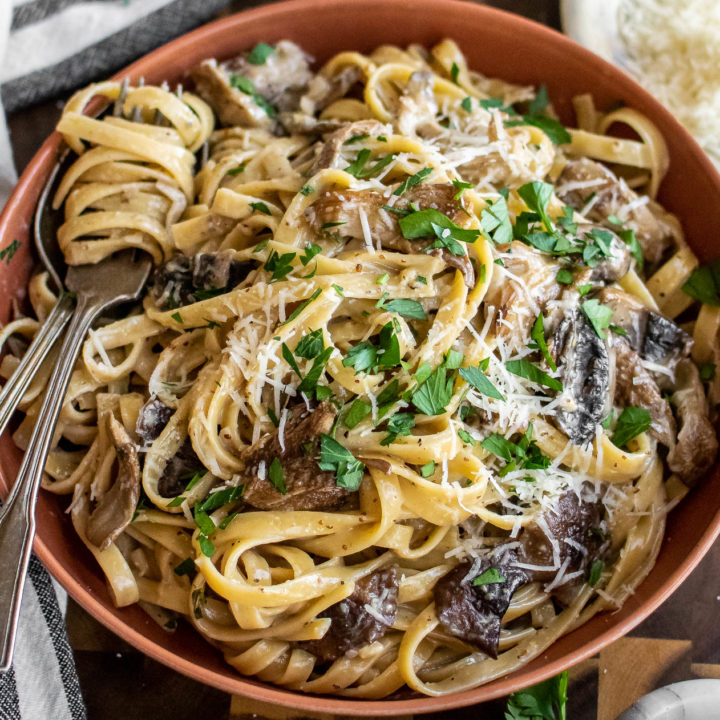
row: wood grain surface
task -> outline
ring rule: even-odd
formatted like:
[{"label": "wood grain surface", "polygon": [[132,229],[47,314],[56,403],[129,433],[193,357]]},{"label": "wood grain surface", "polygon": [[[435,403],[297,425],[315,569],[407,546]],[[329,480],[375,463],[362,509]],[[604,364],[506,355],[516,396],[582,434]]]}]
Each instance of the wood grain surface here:
[{"label": "wood grain surface", "polygon": [[[676,593],[628,637],[618,640],[596,656],[570,670],[568,715],[568,720],[612,720],[645,693],[668,683],[700,677],[720,678],[720,547],[715,547]],[[316,720],[331,720],[329,715],[299,713],[224,693],[192,681],[143,656],[99,624],[71,600],[68,606],[67,627],[90,720],[179,720],[203,718],[218,720],[312,718]],[[55,125],[63,104],[61,98],[17,113],[8,118],[17,168],[22,169]],[[488,4],[525,16],[559,29],[558,0],[495,0]],[[454,720],[502,720],[506,701],[502,700],[455,711],[424,717]],[[229,4],[227,12],[234,12],[258,3],[244,3],[236,1]]]}]

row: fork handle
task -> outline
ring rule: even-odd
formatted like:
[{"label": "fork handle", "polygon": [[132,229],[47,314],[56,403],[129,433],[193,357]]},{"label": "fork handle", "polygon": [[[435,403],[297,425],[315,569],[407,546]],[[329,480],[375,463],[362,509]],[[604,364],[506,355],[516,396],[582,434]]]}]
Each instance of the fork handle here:
[{"label": "fork handle", "polygon": [[35,336],[17,368],[0,392],[0,434],[2,434],[36,373],[70,318],[74,303],[73,295],[67,293],[61,294],[51,312]]},{"label": "fork handle", "polygon": [[21,599],[35,528],[35,509],[37,494],[59,415],[77,356],[83,340],[93,321],[105,306],[80,299],[61,348],[58,362],[48,382],[44,399],[32,435],[16,480],[0,515],[0,555],[3,559],[3,571],[0,575],[0,673],[9,670],[11,666]]}]

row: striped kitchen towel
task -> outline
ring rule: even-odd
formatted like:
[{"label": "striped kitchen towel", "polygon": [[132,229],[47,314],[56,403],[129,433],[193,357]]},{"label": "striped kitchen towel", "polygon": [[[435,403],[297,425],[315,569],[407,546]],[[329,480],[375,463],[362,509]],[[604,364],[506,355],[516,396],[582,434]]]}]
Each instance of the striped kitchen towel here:
[{"label": "striped kitchen towel", "polygon": [[[0,208],[4,204],[17,178],[4,114],[38,102],[63,95],[91,81],[107,76],[146,52],[206,21],[229,4],[229,0],[0,0]],[[0,720],[85,720],[86,714],[71,650],[68,643],[63,614],[67,599],[63,591],[53,583],[39,561],[33,555],[22,601],[20,621],[12,670],[0,676]]]}]

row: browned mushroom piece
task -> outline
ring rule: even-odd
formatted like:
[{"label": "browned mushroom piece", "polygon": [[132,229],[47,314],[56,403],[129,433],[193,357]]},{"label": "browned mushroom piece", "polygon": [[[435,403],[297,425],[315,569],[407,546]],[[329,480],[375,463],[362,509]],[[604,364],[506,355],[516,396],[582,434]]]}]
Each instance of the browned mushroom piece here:
[{"label": "browned mushroom piece", "polygon": [[610,380],[610,362],[606,344],[597,334],[581,309],[577,307],[565,314],[553,333],[551,351],[557,363],[565,395],[571,402],[571,407],[559,406],[555,418],[557,424],[575,445],[586,446],[595,436],[597,426],[608,409],[607,397]]},{"label": "browned mushroom piece", "polygon": [[309,172],[311,176],[324,169],[333,168],[340,166],[344,167],[349,163],[340,162],[342,149],[346,142],[355,136],[374,136],[381,135],[386,128],[379,122],[371,119],[345,123],[338,129],[334,131],[319,145],[319,152]]},{"label": "browned mushroom piece", "polygon": [[464,561],[438,580],[433,589],[437,617],[444,629],[452,635],[477,646],[490,656],[496,659],[502,619],[517,588],[528,581],[528,572],[514,566],[518,555],[513,551],[509,551],[495,558],[486,558],[481,561]]},{"label": "browned mushroom piece", "polygon": [[180,254],[155,269],[149,287],[159,310],[172,309],[196,302],[206,297],[207,291],[227,292],[242,282],[258,263],[237,260],[234,251],[217,251],[219,252],[198,253],[191,257]]},{"label": "browned mushroom piece", "polygon": [[669,371],[673,371],[680,359],[689,356],[693,343],[693,339],[672,321],[659,314],[648,309],[634,297],[616,288],[609,287],[602,290],[598,296],[599,302],[613,310],[612,322],[626,333],[625,338],[628,343],[642,358],[651,362],[664,365]]},{"label": "browned mushroom piece", "polygon": [[262,64],[254,64],[248,61],[248,52],[219,64],[215,59],[205,60],[190,71],[197,93],[210,104],[222,124],[228,126],[259,127],[271,130],[275,125],[274,115],[276,110],[289,111],[297,109],[300,97],[307,87],[312,77],[307,57],[297,45],[288,41],[281,41],[274,46],[273,51]]},{"label": "browned mushroom piece", "polygon": [[643,408],[649,412],[652,424],[650,430],[651,434],[667,447],[672,448],[675,444],[676,426],[670,405],[664,397],[653,376],[643,365],[640,357],[624,338],[615,336],[613,340],[613,346],[615,357],[615,386],[614,401],[616,406]]},{"label": "browned mushroom piece", "polygon": [[318,640],[303,642],[301,646],[324,662],[328,663],[382,638],[395,621],[398,602],[398,581],[396,567],[388,567],[379,570],[356,581],[353,593],[345,599],[327,608],[319,617],[331,619],[330,626],[323,637]]},{"label": "browned mushroom piece", "polygon": [[[305,212],[305,217],[319,234],[324,232],[323,227],[331,226],[333,231],[338,237],[365,240],[361,213],[366,217],[372,240],[380,243],[383,249],[411,254],[423,252],[428,245],[428,240],[409,240],[402,235],[395,213],[384,208],[390,200],[381,193],[370,190],[331,190],[320,196]],[[459,201],[455,200],[457,190],[451,184],[422,184],[411,189],[398,198],[393,207],[406,210],[412,203],[421,209],[435,209],[443,213],[459,226],[465,225],[468,217]],[[460,270],[468,287],[474,286],[475,280],[474,269],[467,254],[457,257],[444,248],[432,250],[431,254],[442,258],[448,266]]]},{"label": "browned mushroom piece", "polygon": [[324,109],[337,100],[345,96],[363,77],[363,69],[356,65],[350,65],[343,68],[334,75],[328,78],[321,74],[313,76],[298,103],[300,112],[309,119],[318,112]]},{"label": "browned mushroom piece", "polygon": [[517,556],[522,564],[535,567],[527,569],[530,580],[543,582],[554,581],[564,566],[563,577],[552,592],[562,604],[568,604],[578,586],[585,582],[586,570],[594,560],[603,556],[609,545],[606,539],[605,511],[602,501],[581,499],[573,490],[561,496],[553,508],[543,513],[540,519],[527,525],[519,536],[520,546]]},{"label": "browned mushroom piece", "polygon": [[165,498],[176,497],[182,493],[189,481],[197,471],[204,473],[205,469],[193,448],[190,438],[186,438],[174,456],[168,460],[158,481],[158,492],[160,496]]},{"label": "browned mushroom piece", "polygon": [[[335,508],[346,499],[349,493],[345,488],[338,486],[334,472],[320,470],[318,463],[320,435],[330,433],[336,414],[334,406],[327,402],[322,402],[316,408],[309,410],[302,404],[292,409],[284,426],[263,438],[246,450],[243,456],[245,467],[241,475],[241,482],[246,486],[242,497],[249,506],[264,510],[317,510]],[[270,478],[272,462],[276,459],[281,463],[285,493],[272,483]]]},{"label": "browned mushroom piece", "polygon": [[434,73],[428,70],[418,70],[411,74],[404,92],[399,99],[399,106],[397,120],[398,128],[401,134],[411,136],[416,134],[425,137],[435,135],[439,129],[437,121],[438,107],[434,91]]},{"label": "browned mushroom piece", "polygon": [[629,271],[632,264],[632,257],[629,247],[615,232],[600,225],[588,223],[578,223],[577,235],[585,240],[593,240],[601,242],[607,249],[608,255],[593,259],[593,265],[590,269],[590,280],[594,282],[611,283],[617,281]]},{"label": "browned mushroom piece", "polygon": [[715,431],[708,417],[708,404],[697,368],[691,360],[685,359],[678,364],[676,372],[676,388],[672,396],[672,403],[676,407],[680,428],[675,446],[668,455],[668,465],[673,472],[677,473],[684,483],[692,486],[708,471],[715,461],[718,449],[718,443]]},{"label": "browned mushroom piece", "polygon": [[102,496],[89,516],[86,529],[86,534],[89,541],[102,550],[107,549],[110,545],[123,531],[132,520],[140,495],[140,482],[141,476],[137,450],[133,442],[121,423],[116,420],[114,416],[110,416],[108,428],[116,453],[118,464],[118,471],[114,482]]},{"label": "browned mushroom piece", "polygon": [[[634,229],[644,257],[650,266],[656,266],[676,240],[676,230],[670,217],[660,206],[653,202],[641,203],[637,194],[632,190],[607,167],[587,158],[580,158],[567,163],[557,183],[556,191],[560,199],[575,209],[581,211],[589,204],[589,209],[583,213],[589,220],[613,227],[608,218],[615,216],[623,219],[626,226]],[[634,208],[625,215],[622,210],[628,206]]]},{"label": "browned mushroom piece", "polygon": [[169,421],[175,411],[154,396],[144,404],[140,410],[136,424],[135,432],[140,439],[144,446],[149,446],[160,434]]}]

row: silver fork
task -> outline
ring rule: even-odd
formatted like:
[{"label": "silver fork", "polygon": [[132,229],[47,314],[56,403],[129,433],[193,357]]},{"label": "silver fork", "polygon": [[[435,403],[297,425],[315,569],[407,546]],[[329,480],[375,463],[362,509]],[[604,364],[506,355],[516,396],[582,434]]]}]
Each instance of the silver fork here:
[{"label": "silver fork", "polygon": [[59,354],[59,360],[48,382],[44,400],[18,475],[0,515],[0,555],[3,559],[3,572],[0,576],[0,671],[7,671],[11,665],[22,593],[35,530],[35,509],[38,491],[60,412],[74,365],[85,336],[95,320],[111,307],[120,303],[139,299],[152,267],[150,256],[143,252],[140,258],[135,257],[137,251],[131,249],[122,251],[94,265],[70,266],[65,279],[65,287],[77,297],[77,304]]}]

